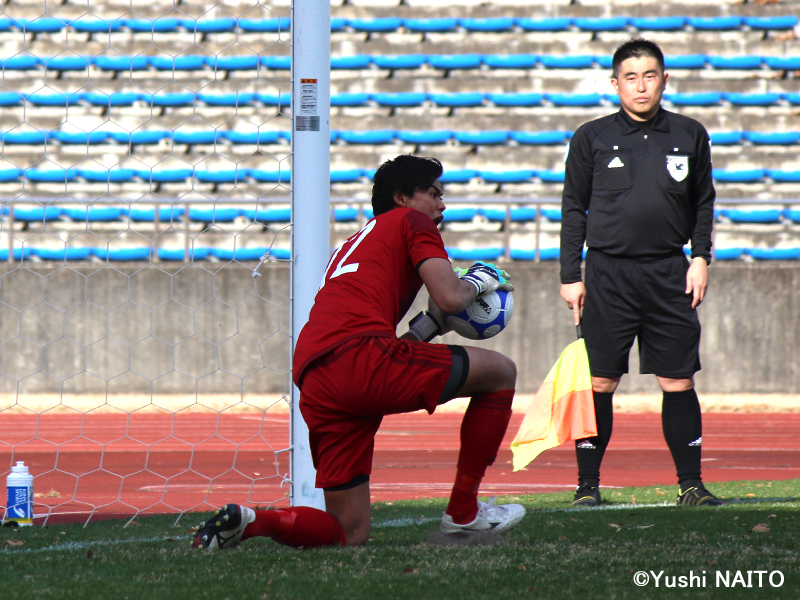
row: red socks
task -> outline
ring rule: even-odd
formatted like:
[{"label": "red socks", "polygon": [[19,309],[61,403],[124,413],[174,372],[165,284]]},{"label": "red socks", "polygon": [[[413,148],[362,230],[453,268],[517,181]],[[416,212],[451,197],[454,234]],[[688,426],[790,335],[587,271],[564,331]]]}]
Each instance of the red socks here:
[{"label": "red socks", "polygon": [[446,512],[457,524],[465,524],[474,520],[478,511],[477,498],[478,488],[486,470],[494,461],[508,425],[512,412],[511,408],[515,390],[510,389],[472,397],[463,419],[461,429],[461,447],[458,461],[456,478]]},{"label": "red socks", "polygon": [[279,543],[296,548],[304,548],[322,546],[345,545],[345,535],[344,531],[336,518],[328,513],[314,508],[297,506],[285,509],[267,510],[255,510],[255,521],[246,526],[241,541],[258,536],[269,537]]}]

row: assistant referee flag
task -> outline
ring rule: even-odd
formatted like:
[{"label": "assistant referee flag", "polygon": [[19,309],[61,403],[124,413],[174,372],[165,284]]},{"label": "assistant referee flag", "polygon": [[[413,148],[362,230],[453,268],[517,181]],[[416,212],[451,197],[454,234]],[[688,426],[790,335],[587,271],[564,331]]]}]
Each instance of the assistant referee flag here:
[{"label": "assistant referee flag", "polygon": [[511,445],[514,471],[522,469],[543,451],[573,440],[597,436],[597,431],[590,371],[585,343],[582,337],[565,349],[539,389],[526,413],[517,435]]}]

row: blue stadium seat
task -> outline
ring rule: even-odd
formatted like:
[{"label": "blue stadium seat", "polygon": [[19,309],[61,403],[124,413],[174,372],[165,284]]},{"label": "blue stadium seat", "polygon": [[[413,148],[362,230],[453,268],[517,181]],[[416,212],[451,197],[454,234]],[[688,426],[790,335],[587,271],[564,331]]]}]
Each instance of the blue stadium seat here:
[{"label": "blue stadium seat", "polygon": [[[159,222],[164,223],[168,223],[181,220],[185,213],[185,208],[173,206],[167,207],[160,207],[158,212]],[[155,222],[155,209],[131,208],[128,212],[130,220],[136,222]]]},{"label": "blue stadium seat", "polygon": [[762,60],[761,56],[746,55],[740,56],[708,56],[708,62],[713,68],[718,69],[743,70],[752,70],[761,68]]},{"label": "blue stadium seat", "polygon": [[345,30],[347,26],[347,19],[341,18],[331,18],[331,32],[340,32]]},{"label": "blue stadium seat", "polygon": [[360,181],[363,175],[363,169],[345,169],[343,170],[331,170],[329,177],[330,183],[355,183]]},{"label": "blue stadium seat", "polygon": [[395,136],[395,130],[387,130],[357,131],[339,131],[339,138],[347,144],[390,144],[394,142]]},{"label": "blue stadium seat", "polygon": [[290,70],[291,66],[291,56],[263,56],[259,58],[262,65],[269,70]]},{"label": "blue stadium seat", "polygon": [[371,55],[354,55],[352,56],[332,56],[330,68],[333,70],[360,70],[368,68],[371,62]]},{"label": "blue stadium seat", "polygon": [[1,60],[3,70],[18,70],[23,71],[34,70],[44,62],[37,57],[28,55],[19,55]]},{"label": "blue stadium seat", "polygon": [[139,33],[173,33],[177,31],[180,25],[180,20],[172,18],[159,18],[154,20],[146,19],[127,19],[123,20],[124,26],[132,32]]},{"label": "blue stadium seat", "polygon": [[288,167],[279,171],[278,170],[250,169],[250,175],[256,182],[265,183],[291,183],[291,172]]},{"label": "blue stadium seat", "polygon": [[753,183],[761,181],[765,175],[765,169],[736,170],[718,169],[712,169],[712,176],[715,181],[729,183]]},{"label": "blue stadium seat", "polygon": [[7,32],[11,31],[12,22],[13,21],[9,18],[2,17],[1,19],[0,17],[0,32]]},{"label": "blue stadium seat", "polygon": [[118,92],[110,94],[99,92],[82,93],[82,100],[93,106],[130,106],[141,98],[139,93],[132,93]]},{"label": "blue stadium seat", "polygon": [[740,247],[732,247],[728,248],[715,248],[713,251],[713,259],[719,261],[736,260],[740,258],[744,255],[744,249]]},{"label": "blue stadium seat", "polygon": [[[157,255],[160,260],[171,261],[183,261],[186,256],[186,251],[182,248],[177,249],[169,248],[158,248]],[[189,248],[190,260],[196,261],[199,260],[205,260],[211,253],[211,249],[203,247]]]},{"label": "blue stadium seat", "polygon": [[794,145],[800,143],[800,131],[770,132],[751,132],[745,131],[744,138],[754,144],[763,145]]},{"label": "blue stadium seat", "polygon": [[137,171],[137,175],[142,181],[156,183],[182,183],[192,177],[192,169],[185,168],[179,169],[164,169],[142,170]]},{"label": "blue stadium seat", "polygon": [[397,131],[396,136],[402,142],[410,144],[433,145],[447,143],[453,136],[453,132],[449,130],[431,130],[427,131]]},{"label": "blue stadium seat", "polygon": [[445,170],[439,179],[441,183],[467,183],[477,176],[477,171],[470,169],[456,169],[452,170]]},{"label": "blue stadium seat", "polygon": [[743,135],[742,131],[729,131],[725,132],[710,132],[709,136],[713,145],[736,145],[741,143]]},{"label": "blue stadium seat", "polygon": [[775,209],[749,209],[751,210],[741,209],[737,210],[731,209],[722,210],[722,215],[734,223],[759,224],[774,224],[780,222],[782,211]]},{"label": "blue stadium seat", "polygon": [[800,106],[800,93],[786,93],[782,95],[784,100],[785,100],[791,104],[796,106]]},{"label": "blue stadium seat", "polygon": [[227,261],[258,261],[269,252],[269,248],[265,247],[258,247],[244,248],[240,247],[235,249],[215,248],[210,249],[211,254],[220,260]]},{"label": "blue stadium seat", "polygon": [[204,58],[204,63],[213,70],[218,71],[250,71],[259,69],[260,60],[258,56],[254,55],[246,55],[242,56],[222,56],[208,57]]},{"label": "blue stadium seat", "polygon": [[765,64],[771,69],[793,71],[800,70],[800,56],[770,56],[768,57],[764,57]]},{"label": "blue stadium seat", "polygon": [[209,106],[224,106],[229,107],[246,106],[252,104],[255,99],[255,93],[250,93],[238,92],[217,94],[219,93],[201,93],[197,93],[197,99]]},{"label": "blue stadium seat", "polygon": [[612,17],[608,18],[575,18],[572,23],[579,29],[583,31],[621,31],[626,29],[629,23],[629,19],[624,17]]},{"label": "blue stadium seat", "polygon": [[463,207],[465,208],[449,208],[443,212],[443,222],[472,222],[478,214],[477,208]]},{"label": "blue stadium seat", "polygon": [[480,260],[487,261],[491,261],[496,260],[502,256],[505,250],[503,247],[487,247],[463,248],[447,247],[446,250],[450,258],[454,260],[471,261],[476,261]]},{"label": "blue stadium seat", "polygon": [[665,94],[665,99],[673,104],[677,106],[710,106],[719,104],[722,99],[722,94],[717,92],[698,92],[696,93],[683,93]]},{"label": "blue stadium seat", "polygon": [[591,67],[594,61],[594,57],[590,55],[540,55],[539,60],[544,67],[551,69],[587,69]]},{"label": "blue stadium seat", "polygon": [[16,92],[2,92],[0,95],[0,107],[17,106],[22,105],[23,96]]},{"label": "blue stadium seat", "polygon": [[354,222],[357,220],[359,211],[358,208],[350,207],[338,207],[334,209],[334,220],[337,222]]},{"label": "blue stadium seat", "polygon": [[15,220],[21,222],[47,222],[56,221],[60,219],[62,215],[62,208],[54,206],[45,206],[47,207],[24,208],[13,207],[13,215]]},{"label": "blue stadium seat", "polygon": [[689,54],[687,55],[669,55],[664,57],[666,69],[703,69],[707,61],[707,56],[702,54]]},{"label": "blue stadium seat", "polygon": [[372,208],[373,207],[363,207],[363,213],[365,217],[368,221],[375,217],[374,216],[374,212]]},{"label": "blue stadium seat", "polygon": [[783,217],[789,220],[796,224],[800,224],[800,210],[796,209],[785,209],[783,212]]},{"label": "blue stadium seat", "polygon": [[74,182],[78,175],[77,169],[51,168],[53,169],[29,168],[24,171],[24,178],[32,182],[43,183],[53,183]]},{"label": "blue stadium seat", "polygon": [[92,59],[92,64],[101,70],[108,71],[118,72],[147,70],[151,63],[151,61],[158,57],[136,56],[97,56]]},{"label": "blue stadium seat", "polygon": [[193,176],[199,181],[205,183],[212,183],[216,184],[225,183],[235,184],[246,180],[249,174],[249,169],[240,168],[238,169],[232,169],[214,170],[196,169]]},{"label": "blue stadium seat", "polygon": [[[514,260],[524,260],[528,261],[535,260],[535,249],[520,249],[512,248],[509,253],[511,258]],[[542,261],[558,260],[560,256],[560,248],[557,247],[553,248],[539,248],[539,259]]]},{"label": "blue stadium seat", "polygon": [[108,137],[117,143],[122,144],[144,145],[155,144],[168,137],[170,132],[163,130],[139,130],[132,132],[109,132]]},{"label": "blue stadium seat", "polygon": [[118,19],[109,21],[98,18],[82,16],[70,22],[70,28],[81,33],[107,33],[118,32],[122,29],[124,22]]},{"label": "blue stadium seat", "polygon": [[550,222],[562,222],[562,214],[561,209],[541,208],[542,216]]},{"label": "blue stadium seat", "polygon": [[770,169],[766,171],[768,175],[773,181],[781,183],[795,183],[800,182],[800,169],[794,170],[778,170]]},{"label": "blue stadium seat", "polygon": [[291,208],[281,208],[279,209],[243,209],[241,212],[244,217],[251,221],[261,223],[289,223],[291,220]]},{"label": "blue stadium seat", "polygon": [[74,106],[78,105],[83,95],[79,93],[66,94],[56,93],[32,93],[26,97],[26,101],[36,106],[42,106],[61,107]]},{"label": "blue stadium seat", "polygon": [[68,22],[58,19],[50,17],[40,17],[35,19],[21,19],[17,21],[20,25],[22,25],[25,32],[30,33],[54,33],[62,31],[67,26]]},{"label": "blue stadium seat", "polygon": [[513,18],[505,17],[498,17],[496,18],[459,18],[458,22],[460,26],[469,32],[484,32],[499,33],[511,31],[515,24]]},{"label": "blue stadium seat", "polygon": [[223,138],[234,144],[277,144],[281,139],[280,132],[276,130],[261,130],[259,131],[224,131],[220,132]]},{"label": "blue stadium seat", "polygon": [[572,23],[571,18],[561,17],[554,18],[519,18],[515,19],[516,25],[524,31],[545,32],[555,32],[568,30]]},{"label": "blue stadium seat", "polygon": [[51,135],[51,133],[36,130],[32,131],[23,131],[14,130],[0,134],[0,138],[3,144],[16,145],[39,145],[44,144]]},{"label": "blue stadium seat", "polygon": [[423,54],[409,54],[407,55],[376,55],[372,57],[372,61],[375,66],[382,69],[398,70],[403,69],[417,69],[423,66],[428,61],[428,56]]},{"label": "blue stadium seat", "polygon": [[484,182],[489,183],[503,184],[510,183],[528,183],[536,175],[535,171],[522,169],[524,170],[493,171],[485,170],[479,170],[479,176]]},{"label": "blue stadium seat", "polygon": [[381,93],[371,94],[371,99],[380,106],[387,107],[418,107],[428,100],[428,93],[402,92],[398,93]]},{"label": "blue stadium seat", "polygon": [[720,16],[718,17],[689,17],[687,21],[689,25],[696,30],[711,31],[718,31],[739,29],[742,24],[742,17],[736,16]]},{"label": "blue stadium seat", "polygon": [[537,93],[491,93],[486,96],[495,106],[512,107],[524,107],[541,106],[544,95]]},{"label": "blue stadium seat", "polygon": [[290,18],[284,17],[279,18],[261,19],[239,19],[238,24],[240,31],[248,33],[261,33],[266,32],[270,33],[285,32],[290,32],[291,22]]},{"label": "blue stadium seat", "polygon": [[190,208],[189,213],[189,218],[191,221],[205,223],[232,223],[240,214],[240,209],[234,208],[215,207],[208,209]]},{"label": "blue stadium seat", "polygon": [[490,130],[488,131],[454,131],[453,138],[461,144],[472,145],[497,145],[506,143],[509,135],[507,130]]},{"label": "blue stadium seat", "polygon": [[[152,67],[158,71],[194,71],[203,69],[205,65],[210,63],[212,67],[217,58],[215,57],[207,57],[195,55],[186,55],[184,56],[155,56],[149,57],[149,62]],[[257,56],[247,57],[257,63]]]},{"label": "blue stadium seat", "polygon": [[433,55],[429,55],[427,62],[433,68],[447,71],[454,70],[479,69],[481,65],[481,55],[475,54],[464,54],[446,55],[437,54]]},{"label": "blue stadium seat", "polygon": [[289,108],[291,104],[291,94],[288,92],[277,94],[256,93],[256,98],[259,102],[266,106],[284,107]]},{"label": "blue stadium seat", "polygon": [[189,32],[206,33],[220,33],[233,32],[236,27],[236,19],[230,18],[215,18],[211,19],[181,19],[181,27]]},{"label": "blue stadium seat", "polygon": [[57,130],[49,133],[51,136],[62,144],[71,145],[93,145],[105,143],[108,138],[108,132],[104,131],[80,132],[68,132]]},{"label": "blue stadium seat", "polygon": [[538,61],[538,55],[532,54],[493,54],[491,55],[483,55],[482,60],[483,64],[493,69],[533,69]]},{"label": "blue stadium seat", "polygon": [[47,70],[60,71],[82,71],[87,69],[92,62],[90,58],[72,55],[62,55],[43,59],[44,65]]},{"label": "blue stadium seat", "polygon": [[780,100],[782,96],[778,93],[724,93],[723,98],[735,106],[771,106],[777,104]]},{"label": "blue stadium seat", "polygon": [[118,248],[96,247],[91,249],[92,255],[102,260],[119,262],[134,261],[140,261],[149,259],[151,254],[151,247]]},{"label": "blue stadium seat", "polygon": [[485,97],[484,93],[474,92],[454,92],[452,93],[437,93],[429,94],[429,98],[436,106],[445,107],[477,107],[483,104]]},{"label": "blue stadium seat", "polygon": [[750,256],[756,260],[795,260],[800,259],[800,248],[747,248],[744,250],[745,254]]},{"label": "blue stadium seat", "polygon": [[519,144],[526,145],[551,145],[564,143],[567,138],[567,132],[555,130],[557,131],[510,131],[510,138]]},{"label": "blue stadium seat", "polygon": [[122,209],[117,207],[84,207],[82,208],[67,208],[63,210],[63,215],[72,221],[79,222],[112,222],[121,220],[122,213]]},{"label": "blue stadium seat", "polygon": [[78,173],[81,178],[88,182],[111,183],[124,183],[132,181],[137,175],[136,171],[132,169],[126,168],[104,169],[100,170],[92,169],[82,169],[78,168]]},{"label": "blue stadium seat", "polygon": [[744,24],[752,29],[761,30],[788,30],[792,29],[798,25],[798,17],[793,15],[788,16],[760,17],[744,17]]},{"label": "blue stadium seat", "polygon": [[609,69],[613,67],[613,55],[594,55],[594,62],[599,66],[605,69]]},{"label": "blue stadium seat", "polygon": [[366,105],[370,99],[370,95],[365,93],[340,93],[338,94],[333,94],[330,99],[332,107],[358,107]]},{"label": "blue stadium seat", "polygon": [[92,254],[92,249],[87,247],[65,247],[56,249],[48,248],[31,248],[31,255],[37,257],[42,260],[51,261],[75,261],[86,260],[90,258]]},{"label": "blue stadium seat", "polygon": [[684,28],[686,24],[686,17],[674,16],[676,17],[660,17],[638,18],[631,18],[630,23],[633,27],[641,31],[678,31]]},{"label": "blue stadium seat", "polygon": [[23,170],[18,168],[13,168],[9,169],[0,169],[0,183],[5,183],[18,181],[23,174]]},{"label": "blue stadium seat", "polygon": [[154,107],[178,107],[191,106],[194,104],[195,96],[192,92],[174,92],[176,93],[143,94],[140,97],[145,103]]},{"label": "blue stadium seat", "polygon": [[573,106],[586,107],[599,106],[603,98],[601,94],[595,93],[585,94],[563,93],[549,94],[545,94],[545,99],[557,106]]},{"label": "blue stadium seat", "polygon": [[391,17],[386,18],[349,19],[347,19],[348,24],[355,32],[378,33],[395,32],[403,25],[403,21],[399,18]]},{"label": "blue stadium seat", "polygon": [[277,248],[273,247],[269,249],[269,253],[270,257],[279,260],[289,260],[291,257],[291,250],[287,248]]},{"label": "blue stadium seat", "polygon": [[[535,207],[511,207],[509,213],[509,217],[512,222],[530,222],[535,221],[537,211]],[[507,210],[503,208],[481,208],[478,213],[491,222],[505,222],[507,214]]]},{"label": "blue stadium seat", "polygon": [[[24,260],[30,257],[32,254],[31,248],[27,246],[23,248],[14,248],[12,254],[14,260],[17,261]],[[3,262],[8,261],[9,253],[8,248],[2,248],[0,251],[0,261]]]},{"label": "blue stadium seat", "polygon": [[453,18],[420,18],[416,19],[403,19],[403,26],[410,32],[419,33],[441,33],[454,31],[458,25],[458,21]]},{"label": "blue stadium seat", "polygon": [[210,129],[195,131],[186,131],[178,129],[173,132],[168,132],[167,137],[171,136],[175,144],[198,145],[209,145],[222,140],[222,132],[216,130]]},{"label": "blue stadium seat", "polygon": [[565,175],[564,171],[546,170],[537,170],[536,174],[539,179],[546,183],[563,183]]}]

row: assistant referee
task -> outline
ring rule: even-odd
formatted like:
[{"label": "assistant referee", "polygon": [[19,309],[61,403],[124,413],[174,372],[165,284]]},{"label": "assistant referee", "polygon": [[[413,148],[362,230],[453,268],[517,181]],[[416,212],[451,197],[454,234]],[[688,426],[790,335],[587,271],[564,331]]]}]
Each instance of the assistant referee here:
[{"label": "assistant referee", "polygon": [[[696,310],[707,290],[715,193],[712,180],[709,136],[703,126],[695,120],[665,110],[659,105],[668,79],[661,50],[651,40],[635,39],[620,46],[614,54],[612,83],[619,96],[621,111],[585,124],[576,131],[569,145],[562,203],[561,256],[561,295],[573,311],[576,325],[582,320],[592,379],[598,436],[576,441],[579,482],[573,505],[594,506],[600,504],[600,465],[611,435],[613,421],[612,398],[623,374],[628,373],[628,357],[634,338],[638,338],[641,373],[654,373],[663,392],[662,421],[664,435],[676,467],[680,489],[677,504],[718,505],[723,503],[706,490],[701,480],[701,411],[692,376],[701,368],[699,357],[700,325]],[[587,248],[584,284],[581,280],[581,264],[584,242]],[[691,262],[687,261],[682,248],[691,240]]]}]

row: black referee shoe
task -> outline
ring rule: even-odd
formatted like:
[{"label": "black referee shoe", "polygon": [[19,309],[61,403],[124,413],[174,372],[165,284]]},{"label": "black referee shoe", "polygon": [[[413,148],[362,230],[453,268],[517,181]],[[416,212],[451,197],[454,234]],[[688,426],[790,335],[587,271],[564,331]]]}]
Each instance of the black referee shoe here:
[{"label": "black referee shoe", "polygon": [[717,498],[712,494],[701,483],[697,486],[691,487],[683,491],[678,494],[676,504],[681,505],[714,506],[719,506],[724,505],[723,501]]},{"label": "black referee shoe", "polygon": [[595,507],[599,505],[601,501],[601,496],[598,487],[585,484],[578,486],[571,506],[578,507]]}]

